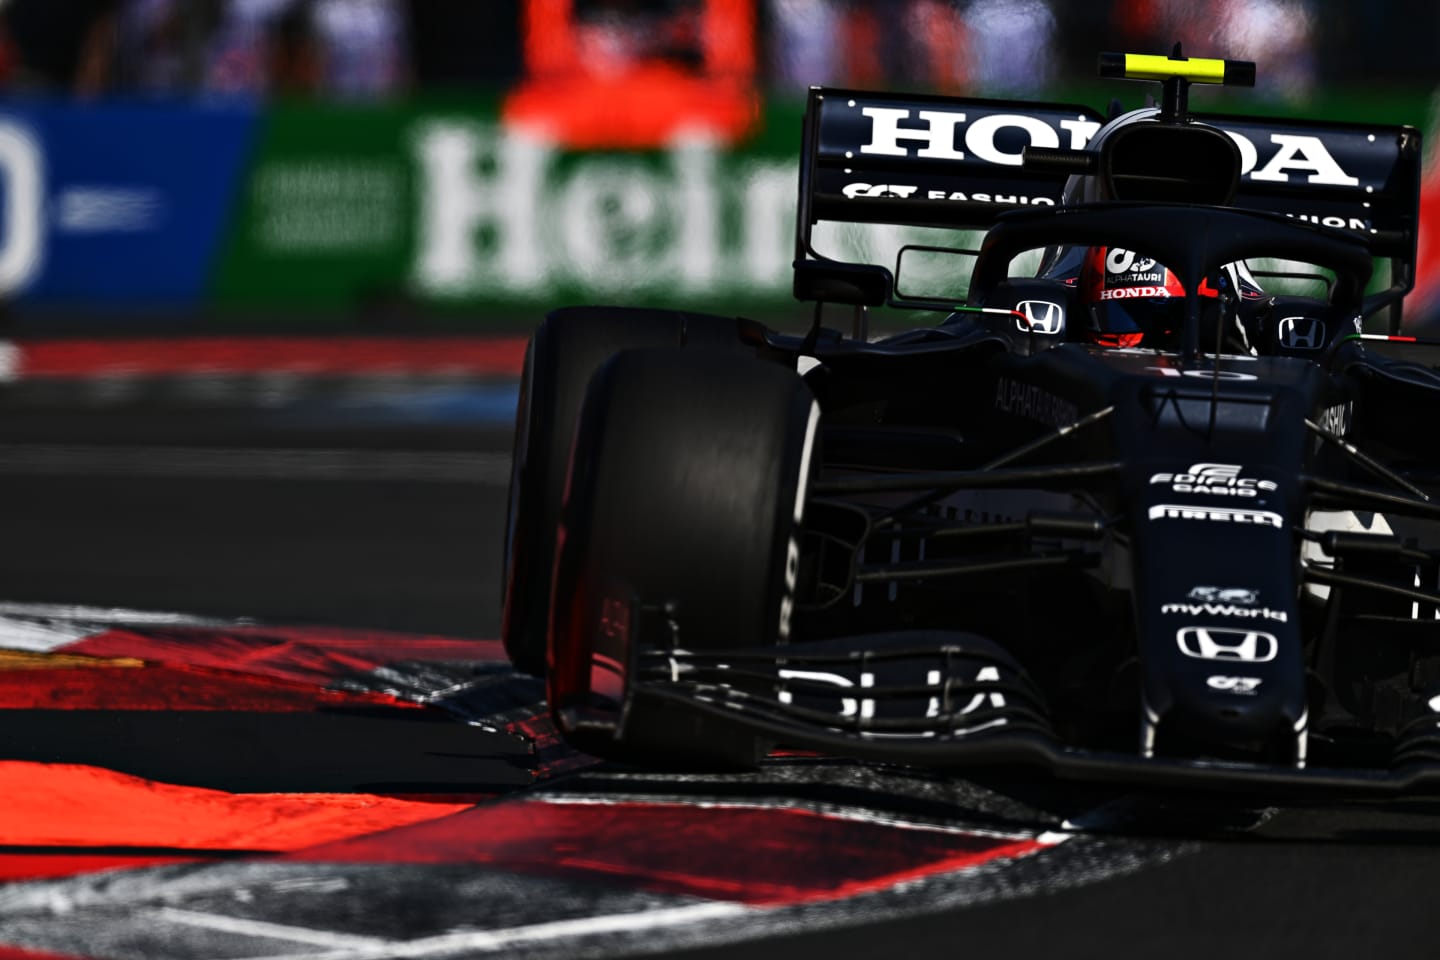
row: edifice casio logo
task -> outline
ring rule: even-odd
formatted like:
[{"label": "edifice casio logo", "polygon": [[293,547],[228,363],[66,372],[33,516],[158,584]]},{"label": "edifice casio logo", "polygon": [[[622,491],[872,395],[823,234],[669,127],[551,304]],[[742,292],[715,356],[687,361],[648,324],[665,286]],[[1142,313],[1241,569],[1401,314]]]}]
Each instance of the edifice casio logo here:
[{"label": "edifice casio logo", "polygon": [[1174,492],[1252,498],[1258,497],[1262,493],[1275,491],[1279,488],[1274,481],[1242,476],[1243,466],[1238,464],[1210,463],[1193,463],[1186,471],[1179,473],[1162,472],[1153,474],[1150,480],[1151,485],[1168,484]]}]

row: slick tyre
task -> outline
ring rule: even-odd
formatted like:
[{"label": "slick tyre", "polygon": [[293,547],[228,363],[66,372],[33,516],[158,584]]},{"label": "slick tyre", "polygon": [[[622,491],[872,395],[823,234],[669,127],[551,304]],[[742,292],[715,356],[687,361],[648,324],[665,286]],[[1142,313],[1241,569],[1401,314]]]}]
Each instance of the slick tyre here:
[{"label": "slick tyre", "polygon": [[[576,640],[606,629],[605,612],[625,603],[667,608],[676,633],[666,639],[689,651],[710,651],[783,642],[789,635],[799,568],[800,530],[820,411],[806,384],[793,370],[722,353],[639,350],[618,354],[592,380],[576,435],[553,592],[550,655],[552,709],[558,708],[557,690],[581,684],[588,664],[575,662]],[[675,765],[753,765],[763,747],[749,733],[676,707],[632,702],[621,737],[566,733],[579,748],[618,759]]]},{"label": "slick tyre", "polygon": [[527,347],[517,412],[504,551],[502,640],[508,657],[516,669],[540,676],[544,669],[546,621],[554,556],[554,543],[574,429],[590,378],[605,360],[621,350],[639,347],[668,347],[713,350],[754,357],[758,328],[737,319],[665,310],[582,307],[557,310],[546,317]]}]

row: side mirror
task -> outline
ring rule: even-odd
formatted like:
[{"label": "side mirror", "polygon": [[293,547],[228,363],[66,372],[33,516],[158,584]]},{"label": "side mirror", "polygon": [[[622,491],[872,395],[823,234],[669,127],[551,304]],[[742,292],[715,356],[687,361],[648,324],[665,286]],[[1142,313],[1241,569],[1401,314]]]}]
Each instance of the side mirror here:
[{"label": "side mirror", "polygon": [[889,301],[894,285],[893,276],[887,268],[876,265],[817,260],[796,260],[794,264],[793,292],[797,300],[849,304],[859,306],[883,306]]}]

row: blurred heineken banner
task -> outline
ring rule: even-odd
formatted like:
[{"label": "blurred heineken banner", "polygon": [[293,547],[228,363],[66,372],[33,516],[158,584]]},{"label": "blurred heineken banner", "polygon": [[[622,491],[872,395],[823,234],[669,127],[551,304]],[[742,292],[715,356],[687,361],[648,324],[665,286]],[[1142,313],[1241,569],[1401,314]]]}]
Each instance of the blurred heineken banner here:
[{"label": "blurred heineken banner", "polygon": [[494,102],[387,107],[296,104],[247,109],[200,104],[12,103],[0,112],[0,295],[23,307],[165,308],[234,307],[238,315],[272,316],[299,308],[337,317],[378,304],[411,303],[461,322],[483,322],[497,313],[523,320],[560,302],[594,300],[712,305],[721,309],[789,308],[799,108],[771,111],[764,130],[740,148],[717,149],[697,140],[645,153],[567,151],[501,125]]},{"label": "blurred heineken banner", "polygon": [[[576,302],[652,303],[761,314],[797,311],[790,290],[800,104],[770,105],[756,132],[734,147],[681,138],[656,151],[581,151],[565,149],[500,122],[498,100],[413,103],[390,107],[300,103],[247,107],[189,103],[11,102],[0,111],[0,296],[20,307],[93,309],[128,318],[167,308],[179,316],[232,318],[273,325],[302,314],[343,323],[373,308],[399,305],[452,324],[528,323],[556,304]],[[864,242],[839,229],[834,253],[864,259]]]}]

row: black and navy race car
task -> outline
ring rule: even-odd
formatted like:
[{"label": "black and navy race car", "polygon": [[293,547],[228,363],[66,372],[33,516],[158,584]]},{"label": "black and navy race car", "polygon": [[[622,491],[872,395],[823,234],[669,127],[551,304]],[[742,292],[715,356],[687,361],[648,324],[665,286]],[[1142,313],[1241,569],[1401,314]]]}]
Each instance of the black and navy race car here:
[{"label": "black and navy race car", "polygon": [[[506,545],[504,644],[517,668],[545,676],[553,719],[577,748],[635,764],[747,766],[778,745],[858,758],[944,767],[1036,767],[1079,780],[1381,794],[1440,787],[1440,386],[1435,345],[1401,335],[1403,297],[1414,285],[1421,140],[1414,127],[1193,114],[1191,83],[1253,84],[1254,64],[1174,56],[1101,55],[1102,75],[1159,82],[1158,103],[1108,118],[1084,106],[818,89],[810,91],[801,152],[794,292],[816,306],[810,330],[784,335],[743,319],[659,310],[587,307],[553,312],[531,340],[522,383]],[[860,262],[820,251],[840,231],[880,224],[901,240],[892,262]],[[939,311],[896,336],[870,336],[870,309]]]}]

